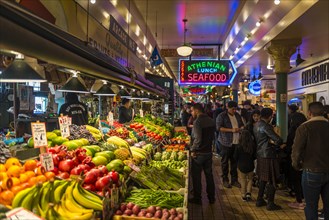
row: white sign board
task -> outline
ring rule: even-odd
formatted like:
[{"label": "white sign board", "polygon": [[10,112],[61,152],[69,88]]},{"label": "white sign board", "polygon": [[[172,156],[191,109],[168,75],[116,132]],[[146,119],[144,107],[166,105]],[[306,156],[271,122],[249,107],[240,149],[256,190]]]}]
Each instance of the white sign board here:
[{"label": "white sign board", "polygon": [[32,134],[34,142],[34,146],[35,148],[46,147],[48,146],[47,138],[46,133],[46,126],[44,122],[34,122],[36,123],[31,123],[31,126]]}]

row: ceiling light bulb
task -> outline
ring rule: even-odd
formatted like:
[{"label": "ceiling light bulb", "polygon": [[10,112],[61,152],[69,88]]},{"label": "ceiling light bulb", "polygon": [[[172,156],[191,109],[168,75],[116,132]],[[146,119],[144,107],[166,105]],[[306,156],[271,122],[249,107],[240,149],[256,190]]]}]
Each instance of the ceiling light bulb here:
[{"label": "ceiling light bulb", "polygon": [[256,24],[257,27],[259,27],[261,23],[259,20]]},{"label": "ceiling light bulb", "polygon": [[92,4],[95,4],[96,2],[96,0],[90,0],[91,5]]},{"label": "ceiling light bulb", "polygon": [[280,0],[274,0],[274,4],[277,5],[281,4],[280,3]]},{"label": "ceiling light bulb", "polygon": [[246,37],[244,39],[245,41],[249,41],[247,40],[250,38]]}]

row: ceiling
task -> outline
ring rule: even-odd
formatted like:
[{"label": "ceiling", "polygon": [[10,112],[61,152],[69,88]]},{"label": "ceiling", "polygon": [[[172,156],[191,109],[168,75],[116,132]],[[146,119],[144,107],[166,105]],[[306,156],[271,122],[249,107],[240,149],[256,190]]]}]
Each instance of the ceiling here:
[{"label": "ceiling", "polygon": [[[265,78],[271,78],[275,77],[272,70],[265,68],[269,63],[273,65],[273,61],[266,52],[264,48],[271,40],[299,38],[303,40],[300,49],[301,57],[307,61],[297,67],[302,67],[329,57],[329,19],[328,15],[329,1],[325,0],[281,0],[280,5],[275,5],[273,0],[250,0],[244,1],[232,0],[133,0],[133,2],[142,16],[155,40],[160,49],[174,49],[183,44],[184,29],[182,19],[188,18],[187,26],[186,41],[194,44],[219,43],[223,44],[221,50],[221,57],[232,59],[241,75],[258,74],[260,69]],[[174,74],[178,75],[178,61],[180,57],[165,57],[166,60]],[[258,28],[255,24],[261,19],[262,23]],[[295,60],[297,53],[291,56],[291,60]],[[216,47],[214,47],[214,55],[217,55]],[[295,69],[295,63],[291,62],[293,69]],[[245,36],[249,36],[248,40]]]}]

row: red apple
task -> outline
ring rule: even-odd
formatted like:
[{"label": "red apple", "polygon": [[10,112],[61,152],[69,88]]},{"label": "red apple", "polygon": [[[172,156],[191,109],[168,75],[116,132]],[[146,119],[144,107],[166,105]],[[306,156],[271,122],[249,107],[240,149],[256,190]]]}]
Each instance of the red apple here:
[{"label": "red apple", "polygon": [[98,191],[97,193],[99,196],[104,197],[104,195],[102,191]]},{"label": "red apple", "polygon": [[57,154],[52,154],[53,162],[55,166],[59,166],[58,165],[60,161],[60,159]]},{"label": "red apple", "polygon": [[89,171],[89,172],[96,173],[94,174],[98,177],[104,176],[102,174],[102,171],[96,168],[94,168]]},{"label": "red apple", "polygon": [[68,179],[70,177],[69,173],[65,172],[61,172],[61,173],[57,175],[59,177],[63,179]]},{"label": "red apple", "polygon": [[95,191],[95,186],[92,184],[84,184],[83,187],[84,189],[92,191]]},{"label": "red apple", "polygon": [[58,167],[60,171],[66,172],[70,172],[75,166],[75,164],[73,160],[69,159],[62,161],[59,162],[59,166]]},{"label": "red apple", "polygon": [[115,171],[110,171],[108,174],[109,178],[110,177],[114,183],[118,183],[119,179],[119,174]]},{"label": "red apple", "polygon": [[90,172],[86,173],[84,180],[84,183],[89,184],[93,184],[97,181],[97,177],[96,173],[88,171]]},{"label": "red apple", "polygon": [[97,167],[99,168],[97,169],[101,170],[102,174],[105,175],[108,173],[108,169],[105,167],[107,166],[101,165]]},{"label": "red apple", "polygon": [[78,167],[74,167],[70,172],[71,175],[80,175],[84,170],[83,171],[82,167],[76,166]]},{"label": "red apple", "polygon": [[53,171],[52,169],[51,172],[55,173],[56,176],[59,172],[59,171],[57,167],[54,167]]},{"label": "red apple", "polygon": [[84,166],[85,174],[86,172],[91,170],[91,167],[87,164],[79,164]]},{"label": "red apple", "polygon": [[96,182],[95,186],[96,190],[100,191],[107,186],[110,182],[110,178],[108,176],[104,176],[104,177],[99,178]]}]

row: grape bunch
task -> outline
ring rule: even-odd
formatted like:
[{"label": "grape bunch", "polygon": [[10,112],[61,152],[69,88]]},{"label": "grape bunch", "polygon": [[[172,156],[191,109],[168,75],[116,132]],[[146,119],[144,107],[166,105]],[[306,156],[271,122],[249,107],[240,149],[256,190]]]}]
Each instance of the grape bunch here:
[{"label": "grape bunch", "polygon": [[82,138],[86,138],[89,142],[89,144],[97,144],[97,142],[95,138],[92,135],[85,127],[86,126],[80,126],[76,125],[72,124],[74,125],[70,125],[70,136],[68,138],[69,140],[73,140]]},{"label": "grape bunch", "polygon": [[0,144],[0,163],[3,164],[5,163],[8,158],[12,157],[11,152],[10,154],[9,146],[7,146],[4,144],[5,143],[1,141]]}]

